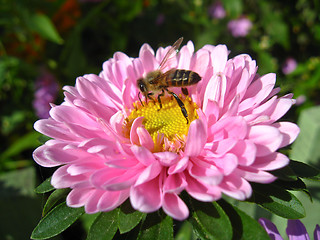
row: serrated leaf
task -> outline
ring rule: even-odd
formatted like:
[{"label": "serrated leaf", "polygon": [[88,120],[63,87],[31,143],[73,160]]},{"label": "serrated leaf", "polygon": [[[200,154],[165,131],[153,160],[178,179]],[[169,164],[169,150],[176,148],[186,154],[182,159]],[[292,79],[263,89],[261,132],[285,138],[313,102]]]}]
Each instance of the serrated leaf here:
[{"label": "serrated leaf", "polygon": [[31,237],[31,239],[47,239],[57,235],[65,230],[70,226],[84,213],[84,209],[82,208],[71,208],[67,206],[65,202],[63,203],[62,203],[56,207],[47,215],[42,219],[33,231]]},{"label": "serrated leaf", "polygon": [[138,225],[141,220],[146,214],[135,210],[131,207],[131,205],[129,201],[127,201],[121,205],[119,213],[119,220],[118,224],[119,226],[119,230],[121,234],[124,233],[131,231],[134,227]]},{"label": "serrated leaf", "polygon": [[269,240],[270,238],[266,232],[260,224],[254,219],[236,207],[231,205],[231,204],[224,200],[219,200],[218,203],[228,215],[232,225],[233,233],[233,238],[231,239],[244,240]]},{"label": "serrated leaf", "polygon": [[215,202],[211,203],[204,202],[200,202],[194,199],[190,198],[189,202],[192,210],[190,218],[188,219],[192,224],[197,235],[203,239],[225,240],[232,239],[233,232],[231,223],[228,217],[221,207]]},{"label": "serrated leaf", "polygon": [[46,15],[39,13],[38,13],[31,16],[28,22],[30,29],[31,29],[36,32],[41,36],[46,39],[56,43],[58,44],[62,44],[63,40],[60,36],[55,27],[51,21]]},{"label": "serrated leaf", "polygon": [[107,240],[112,239],[118,228],[118,213],[119,209],[114,209],[113,211],[109,212],[104,212],[99,215],[91,226],[88,233],[87,240]]},{"label": "serrated leaf", "polygon": [[51,184],[51,177],[48,178],[38,186],[35,190],[36,193],[41,194],[49,192],[55,189]]},{"label": "serrated leaf", "polygon": [[172,218],[164,214],[160,214],[159,212],[155,212],[155,213],[148,214],[146,218],[143,222],[141,226],[140,231],[137,238],[139,240],[151,240],[149,239],[156,240],[168,240],[173,239],[173,222]]},{"label": "serrated leaf", "polygon": [[271,212],[279,216],[289,219],[297,219],[305,217],[305,210],[303,206],[299,200],[292,194],[284,189],[279,187],[274,184],[252,184],[254,190],[252,198],[255,202]]},{"label": "serrated leaf", "polygon": [[50,195],[43,209],[42,215],[45,216],[59,200],[64,199],[70,190],[71,189],[57,189],[51,194]]},{"label": "serrated leaf", "polygon": [[296,175],[302,178],[306,178],[312,180],[320,180],[320,171],[317,169],[307,164],[297,161],[291,160],[290,163],[289,167],[293,170]]}]

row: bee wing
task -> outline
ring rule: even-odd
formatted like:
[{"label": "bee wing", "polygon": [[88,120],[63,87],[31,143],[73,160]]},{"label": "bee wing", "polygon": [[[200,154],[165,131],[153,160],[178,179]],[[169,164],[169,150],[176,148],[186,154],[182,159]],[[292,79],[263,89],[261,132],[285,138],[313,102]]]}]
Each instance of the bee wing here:
[{"label": "bee wing", "polygon": [[163,70],[167,65],[168,61],[173,58],[177,54],[179,46],[180,46],[183,40],[183,37],[180,37],[170,48],[166,55],[165,56],[162,60],[159,66],[159,70],[162,71],[163,71]]}]

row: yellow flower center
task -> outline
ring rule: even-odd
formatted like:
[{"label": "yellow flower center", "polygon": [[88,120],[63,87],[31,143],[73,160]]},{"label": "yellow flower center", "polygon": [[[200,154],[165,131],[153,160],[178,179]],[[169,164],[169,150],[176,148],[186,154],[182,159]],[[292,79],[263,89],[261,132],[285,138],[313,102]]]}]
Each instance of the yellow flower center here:
[{"label": "yellow flower center", "polygon": [[[179,105],[175,99],[172,96],[168,95],[161,98],[162,106],[161,109],[158,101],[148,101],[148,103],[143,102],[143,105],[138,101],[133,104],[134,108],[126,120],[127,124],[127,129],[130,129],[133,121],[139,117],[144,117],[143,122],[144,127],[148,131],[152,138],[155,145],[155,151],[168,150],[168,146],[163,146],[166,145],[176,145],[176,141],[183,142],[187,136],[190,124],[193,120],[198,119],[198,115],[196,111],[197,106],[189,96],[183,98],[179,96],[180,100],[184,103],[185,108],[188,114],[188,122],[183,114]],[[159,141],[162,135],[165,137],[167,142]],[[159,144],[163,145],[159,148]],[[179,144],[181,150],[181,144]]]}]

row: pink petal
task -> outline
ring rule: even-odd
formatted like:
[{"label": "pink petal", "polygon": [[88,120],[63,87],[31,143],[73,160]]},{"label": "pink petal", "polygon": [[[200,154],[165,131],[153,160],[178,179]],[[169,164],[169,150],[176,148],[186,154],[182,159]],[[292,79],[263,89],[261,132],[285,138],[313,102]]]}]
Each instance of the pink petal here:
[{"label": "pink petal", "polygon": [[189,173],[193,178],[202,182],[203,183],[210,185],[218,185],[221,181],[223,177],[223,176],[219,170],[214,166],[210,164],[206,164],[205,162],[202,162],[195,160],[195,164],[189,164]]},{"label": "pink petal", "polygon": [[260,125],[256,125],[258,126],[252,126],[249,131],[249,139],[255,143],[257,148],[257,156],[265,156],[270,154],[276,151],[280,146],[283,138],[280,132],[277,128],[270,126]]},{"label": "pink petal", "polygon": [[177,173],[182,172],[187,168],[189,162],[189,158],[190,157],[186,156],[182,158],[177,162],[177,163],[169,167],[168,172],[169,174],[173,174]]},{"label": "pink petal", "polygon": [[123,203],[129,196],[129,190],[124,190],[122,191],[105,191],[104,193],[99,200],[97,207],[98,207],[99,211],[111,211]]},{"label": "pink petal", "polygon": [[98,203],[100,200],[105,191],[101,190],[95,190],[92,195],[88,197],[87,201],[85,205],[85,212],[89,214],[91,214],[99,212]]},{"label": "pink petal", "polygon": [[34,125],[34,129],[39,132],[45,135],[55,139],[57,140],[58,139],[67,141],[71,141],[80,140],[79,138],[71,134],[70,133],[68,129],[66,129],[65,125],[57,122],[52,119],[43,119],[36,121]]},{"label": "pink petal", "polygon": [[122,190],[128,188],[133,185],[136,180],[138,176],[138,171],[133,171],[135,170],[130,171],[122,169],[110,168],[104,168],[97,171],[91,175],[90,181],[93,186],[99,189],[102,189],[112,191],[117,191]]},{"label": "pink petal", "polygon": [[238,174],[235,171],[235,173],[225,177],[223,181],[219,186],[221,187],[222,191],[222,192],[231,197],[240,200],[245,200],[245,199],[250,197],[252,193],[252,189],[250,184]]},{"label": "pink petal", "polygon": [[183,173],[179,173],[175,174],[169,174],[165,180],[163,187],[163,191],[166,193],[179,193],[183,190],[184,190],[187,185],[184,174]]},{"label": "pink petal", "polygon": [[162,167],[158,161],[154,161],[154,162],[143,170],[140,174],[137,180],[134,185],[135,187],[151,180],[157,177],[160,173],[162,169]]},{"label": "pink petal", "polygon": [[130,198],[131,204],[133,208],[142,212],[147,212],[145,213],[153,212],[157,210],[161,207],[162,203],[162,193],[160,187],[159,178],[155,178],[155,179],[137,186],[130,189]]},{"label": "pink petal", "polygon": [[69,166],[67,165],[65,165],[56,170],[52,176],[51,183],[52,186],[57,189],[63,188],[67,188],[72,187],[80,182],[87,181],[88,179],[88,177],[84,175],[80,175],[72,176],[67,172],[67,170]]},{"label": "pink petal", "polygon": [[66,202],[69,207],[73,207],[76,208],[81,207],[85,205],[88,199],[96,190],[92,188],[87,188],[89,189],[73,189],[68,195],[66,199]]},{"label": "pink petal", "polygon": [[136,158],[139,162],[146,166],[148,166],[154,162],[155,160],[156,162],[155,156],[147,149],[143,147],[138,147],[140,146],[132,145],[131,148],[132,152]]},{"label": "pink petal", "polygon": [[132,124],[130,132],[130,140],[132,144],[136,145],[140,145],[139,136],[137,133],[137,128],[142,126],[142,123],[144,118],[143,117],[139,117],[135,119]]},{"label": "pink petal", "polygon": [[184,153],[188,156],[198,156],[203,149],[207,139],[207,131],[206,127],[203,122],[198,119],[199,120],[194,120],[190,125],[188,134],[186,142],[186,145]]},{"label": "pink petal", "polygon": [[[225,156],[219,158],[215,158],[214,161],[214,162],[216,166],[223,174],[224,175],[228,175],[232,173],[234,169],[238,166],[238,160],[237,156],[231,153],[226,153]],[[222,180],[221,178],[220,182]]]},{"label": "pink petal", "polygon": [[163,206],[162,207],[165,213],[172,217],[173,218],[181,221],[185,219],[189,216],[189,212],[188,208],[184,202],[175,194],[169,193],[165,193],[167,194],[164,194],[163,202]]},{"label": "pink petal", "polygon": [[269,155],[261,157],[257,157],[255,161],[251,166],[257,169],[268,171],[279,169],[289,164],[289,159],[286,155],[279,153],[276,152]]},{"label": "pink petal", "polygon": [[146,148],[151,151],[153,151],[154,145],[153,139],[152,138],[148,131],[143,127],[137,127],[137,134],[139,138],[140,145]]},{"label": "pink petal", "polygon": [[153,154],[162,165],[167,167],[172,166],[172,165],[177,163],[180,160],[179,155],[176,154],[176,153],[165,151],[167,152],[158,152]]},{"label": "pink petal", "polygon": [[280,148],[284,147],[292,143],[297,137],[300,131],[299,127],[295,124],[290,122],[278,122],[271,125],[279,129],[280,132],[283,136],[282,142],[280,146]]},{"label": "pink petal", "polygon": [[221,192],[219,191],[214,192],[210,192],[213,187],[209,187],[203,184],[199,181],[190,176],[187,176],[186,180],[188,184],[187,188],[186,186],[186,191],[194,198],[200,201],[207,202],[211,202],[216,200],[220,198],[221,196]]},{"label": "pink petal", "polygon": [[218,45],[212,50],[211,55],[211,60],[213,68],[215,73],[222,72],[224,71],[228,56],[228,50],[226,46],[224,45]]},{"label": "pink petal", "polygon": [[273,175],[267,172],[260,170],[255,169],[250,167],[239,167],[238,170],[242,177],[246,179],[247,181],[261,183],[270,183],[276,180],[276,177]]},{"label": "pink petal", "polygon": [[251,165],[254,161],[256,157],[256,152],[257,150],[255,144],[248,140],[239,140],[236,145],[230,152],[234,153],[237,157],[238,159],[238,163],[241,165],[247,166]]}]

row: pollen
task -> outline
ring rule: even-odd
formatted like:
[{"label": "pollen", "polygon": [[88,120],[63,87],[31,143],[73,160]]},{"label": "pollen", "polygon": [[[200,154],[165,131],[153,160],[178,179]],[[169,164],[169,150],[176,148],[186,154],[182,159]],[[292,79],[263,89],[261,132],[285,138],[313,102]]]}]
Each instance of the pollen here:
[{"label": "pollen", "polygon": [[177,141],[180,142],[184,142],[189,130],[190,123],[199,117],[196,111],[198,107],[192,100],[189,96],[182,98],[181,95],[179,97],[184,104],[186,110],[188,114],[188,121],[185,117],[182,112],[180,107],[175,99],[171,96],[166,96],[161,98],[162,105],[161,109],[158,101],[148,101],[148,103],[144,103],[142,104],[138,101],[133,104],[134,108],[126,120],[127,124],[127,127],[131,127],[132,123],[136,118],[140,117],[144,117],[143,122],[144,127],[148,131],[152,138],[155,144],[159,144],[159,139],[163,136],[167,145],[177,145]]}]

